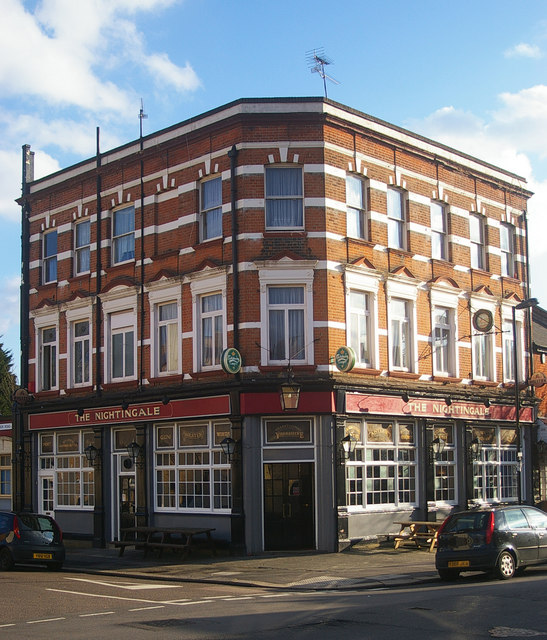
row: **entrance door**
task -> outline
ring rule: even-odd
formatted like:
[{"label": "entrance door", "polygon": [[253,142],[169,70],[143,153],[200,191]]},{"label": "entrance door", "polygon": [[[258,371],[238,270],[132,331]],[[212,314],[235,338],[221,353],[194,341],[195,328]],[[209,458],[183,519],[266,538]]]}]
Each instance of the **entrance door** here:
[{"label": "entrance door", "polygon": [[135,498],[135,475],[119,475],[119,523],[120,529],[134,527],[136,523],[135,518],[136,503]]},{"label": "entrance door", "polygon": [[314,481],[313,477],[314,463],[266,463],[264,467],[264,536],[265,550],[287,550],[310,549],[314,548]]},{"label": "entrance door", "polygon": [[54,485],[52,476],[40,476],[40,513],[54,517],[54,490],[53,492]]}]

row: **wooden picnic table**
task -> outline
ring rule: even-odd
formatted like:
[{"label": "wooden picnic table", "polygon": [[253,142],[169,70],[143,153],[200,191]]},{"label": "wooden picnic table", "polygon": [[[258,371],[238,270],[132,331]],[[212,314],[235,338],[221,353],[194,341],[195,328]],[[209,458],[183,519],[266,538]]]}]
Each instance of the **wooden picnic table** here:
[{"label": "wooden picnic table", "polygon": [[402,543],[410,542],[414,544],[419,548],[422,543],[429,545],[429,552],[433,551],[437,543],[438,530],[443,523],[438,521],[421,521],[409,520],[407,521],[400,521],[393,523],[400,525],[400,532],[394,537],[395,543],[394,548],[397,550]]},{"label": "wooden picnic table", "polygon": [[160,558],[164,549],[168,548],[175,551],[182,551],[183,559],[189,554],[196,543],[195,537],[205,536],[205,542],[213,556],[216,552],[211,534],[216,529],[212,528],[170,527],[144,526],[137,526],[120,529],[121,539],[112,542],[113,546],[119,549],[119,556],[122,556],[126,547],[132,546],[143,549],[145,558],[150,550],[158,549]]}]

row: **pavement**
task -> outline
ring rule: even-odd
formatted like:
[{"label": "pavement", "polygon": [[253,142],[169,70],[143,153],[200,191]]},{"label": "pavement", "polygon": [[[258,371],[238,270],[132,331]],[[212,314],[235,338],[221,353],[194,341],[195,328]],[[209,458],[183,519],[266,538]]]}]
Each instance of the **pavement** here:
[{"label": "pavement", "polygon": [[165,551],[160,558],[158,552],[151,553],[145,558],[142,550],[127,548],[121,558],[117,549],[77,546],[67,543],[64,571],[79,572],[98,575],[180,582],[187,582],[270,588],[288,590],[339,590],[401,587],[437,581],[438,575],[435,569],[435,553],[429,552],[427,547],[418,549],[414,546],[403,546],[395,551],[392,540],[378,543],[364,542],[354,545],[339,553],[306,552],[268,553],[252,556],[232,555],[226,550],[217,550],[216,556],[205,550],[197,550],[184,560],[175,553]]}]

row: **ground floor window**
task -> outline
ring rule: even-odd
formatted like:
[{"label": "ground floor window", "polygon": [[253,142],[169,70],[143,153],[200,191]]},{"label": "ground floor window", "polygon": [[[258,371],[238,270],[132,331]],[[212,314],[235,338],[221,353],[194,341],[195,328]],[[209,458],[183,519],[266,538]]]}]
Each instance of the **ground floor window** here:
[{"label": "ground floor window", "polygon": [[3,454],[0,457],[0,497],[6,497],[11,495],[11,456]]},{"label": "ground floor window", "polygon": [[92,432],[56,432],[56,433],[41,434],[39,442],[39,465],[41,478],[52,477],[53,499],[53,508],[72,509],[89,509],[94,507],[94,470],[84,454],[85,447],[93,443],[94,436]]},{"label": "ground floor window", "polygon": [[434,467],[434,498],[436,502],[442,502],[454,505],[457,501],[456,482],[456,451],[453,425],[435,425],[433,428],[433,439],[442,444],[441,449],[435,456],[433,461]]},{"label": "ground floor window", "polygon": [[156,426],[155,437],[155,486],[156,508],[160,510],[191,511],[229,511],[231,507],[231,470],[230,463],[222,452],[220,444],[223,439],[230,436],[230,423],[210,421],[197,423],[184,423]]},{"label": "ground floor window", "polygon": [[416,429],[414,423],[400,421],[366,421],[362,423],[348,423],[345,431],[356,440],[356,445],[350,459],[346,463],[346,505],[351,510],[370,507],[387,506],[415,505],[417,501],[416,476]]},{"label": "ground floor window", "polygon": [[472,442],[476,443],[476,451],[473,462],[473,499],[483,502],[514,501],[518,499],[518,473],[517,440],[516,430],[499,427],[472,428]]}]

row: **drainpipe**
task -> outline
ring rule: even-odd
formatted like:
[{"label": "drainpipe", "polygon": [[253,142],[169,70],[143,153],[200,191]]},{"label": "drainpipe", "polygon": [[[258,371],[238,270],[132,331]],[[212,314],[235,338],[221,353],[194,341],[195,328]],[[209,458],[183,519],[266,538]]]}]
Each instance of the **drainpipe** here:
[{"label": "drainpipe", "polygon": [[237,235],[238,231],[237,222],[237,200],[236,171],[238,151],[234,144],[228,154],[230,162],[231,200],[231,222],[232,244],[232,267],[233,271],[232,276],[233,314],[233,344],[234,348],[239,350],[239,284],[238,261],[238,244]]},{"label": "drainpipe", "polygon": [[97,398],[102,395],[102,368],[101,351],[102,329],[102,302],[100,296],[102,285],[102,208],[101,197],[102,183],[100,170],[101,166],[100,141],[100,128],[97,126],[96,133],[96,214],[97,218],[96,227],[97,231],[96,268],[96,298],[95,321],[95,343],[96,347],[95,362],[95,390]]},{"label": "drainpipe", "polygon": [[143,120],[146,116],[144,113],[142,103],[139,115],[140,123],[140,189],[141,211],[140,221],[141,225],[141,246],[140,259],[141,263],[140,278],[140,333],[139,366],[139,390],[142,390],[144,371],[144,332],[145,312],[144,293],[145,271],[144,228],[145,223],[144,208],[144,170],[143,147]]}]

